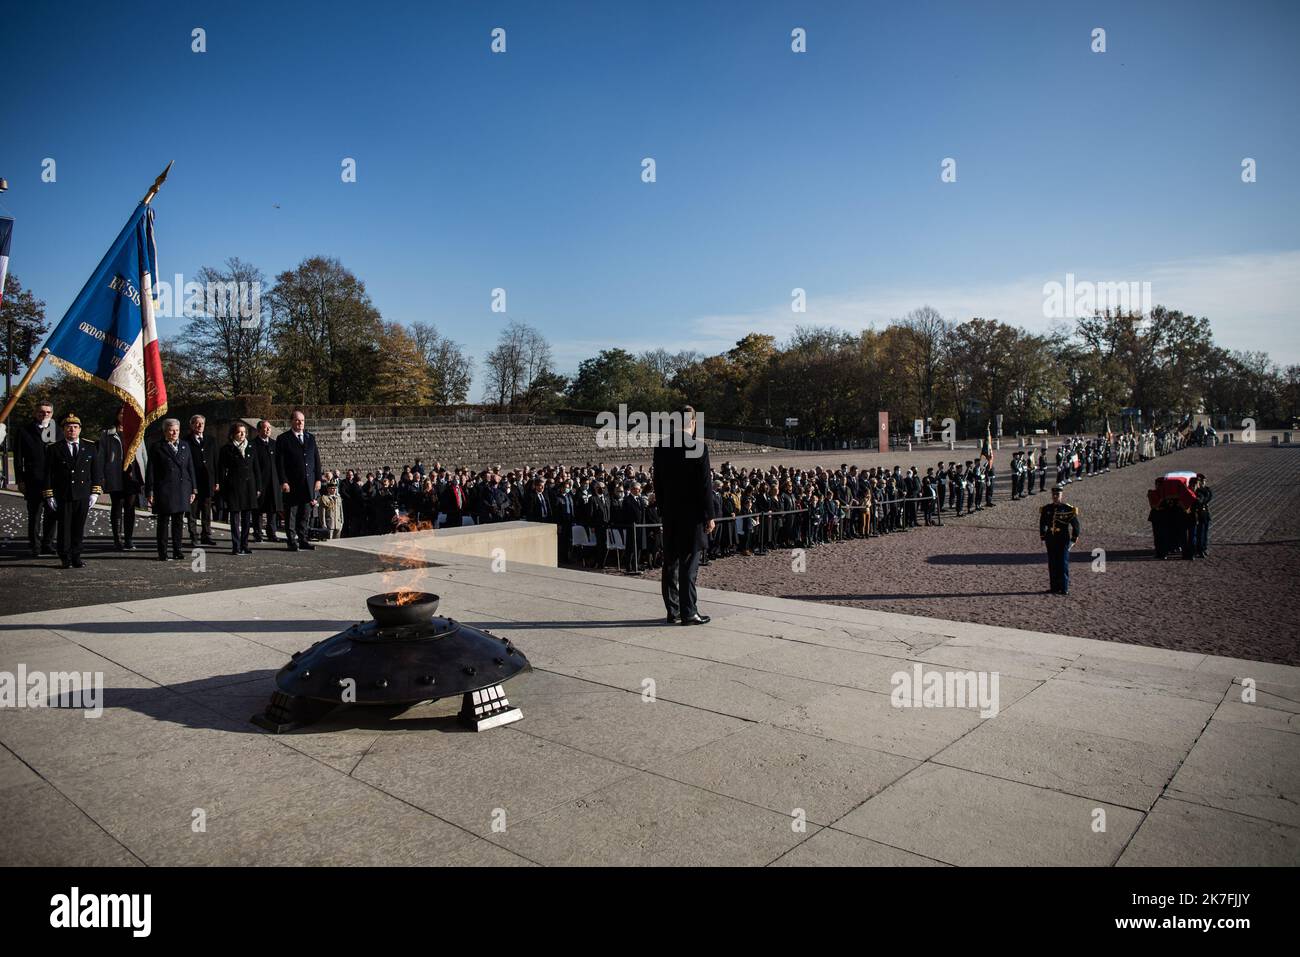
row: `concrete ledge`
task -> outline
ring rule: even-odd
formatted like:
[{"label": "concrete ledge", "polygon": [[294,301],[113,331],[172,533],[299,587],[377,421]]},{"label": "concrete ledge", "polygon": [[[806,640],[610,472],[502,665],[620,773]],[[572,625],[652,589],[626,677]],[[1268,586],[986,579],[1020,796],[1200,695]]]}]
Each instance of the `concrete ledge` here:
[{"label": "concrete ledge", "polygon": [[432,561],[437,561],[434,552],[492,559],[499,548],[507,562],[557,568],[557,525],[522,521],[483,524],[416,532],[337,539],[330,542],[332,546],[411,558],[416,552]]}]

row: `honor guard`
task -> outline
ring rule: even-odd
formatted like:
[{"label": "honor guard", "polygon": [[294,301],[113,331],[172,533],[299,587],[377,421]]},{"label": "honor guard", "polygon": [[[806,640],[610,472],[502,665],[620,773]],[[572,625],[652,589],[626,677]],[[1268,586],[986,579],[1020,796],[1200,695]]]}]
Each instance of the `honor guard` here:
[{"label": "honor guard", "polygon": [[1080,535],[1080,525],[1077,508],[1063,502],[1063,486],[1057,485],[1051,490],[1052,501],[1040,509],[1040,536],[1047,549],[1051,593],[1068,594],[1069,580],[1069,550]]},{"label": "honor guard", "polygon": [[44,488],[43,493],[49,507],[57,517],[57,549],[63,568],[84,567],[81,555],[85,524],[90,510],[102,493],[101,463],[94,445],[80,440],[81,422],[76,415],[70,413],[62,420],[63,440],[51,444],[47,450]]}]

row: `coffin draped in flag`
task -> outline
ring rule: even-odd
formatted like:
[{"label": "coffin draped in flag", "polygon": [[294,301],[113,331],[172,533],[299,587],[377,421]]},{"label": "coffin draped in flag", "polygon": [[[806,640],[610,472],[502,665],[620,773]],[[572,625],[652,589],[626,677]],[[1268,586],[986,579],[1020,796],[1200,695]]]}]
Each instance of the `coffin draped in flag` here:
[{"label": "coffin draped in flag", "polygon": [[126,408],[122,432],[124,468],[134,459],[148,425],[167,412],[167,400],[157,336],[154,309],[157,269],[152,208],[142,201],[46,343],[50,359],[70,373],[91,382],[121,399]]}]

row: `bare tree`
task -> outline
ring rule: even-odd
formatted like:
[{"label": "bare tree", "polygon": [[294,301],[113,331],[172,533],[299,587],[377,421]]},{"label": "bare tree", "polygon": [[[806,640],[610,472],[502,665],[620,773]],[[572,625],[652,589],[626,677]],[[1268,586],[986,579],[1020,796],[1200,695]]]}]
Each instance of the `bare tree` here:
[{"label": "bare tree", "polygon": [[433,403],[440,405],[450,405],[464,403],[468,397],[473,371],[473,360],[465,355],[460,345],[441,335],[432,323],[416,322],[411,325],[411,334],[428,368],[431,396]]},{"label": "bare tree", "polygon": [[269,390],[270,328],[266,306],[261,300],[266,279],[260,269],[233,256],[225,262],[224,268],[202,267],[195,278],[203,290],[180,340],[194,368],[226,395],[257,394]]},{"label": "bare tree", "polygon": [[928,420],[934,417],[936,394],[952,326],[938,311],[927,305],[911,311],[900,324],[905,330],[910,353],[908,363],[923,416]]},{"label": "bare tree", "polygon": [[485,370],[484,399],[502,407],[513,407],[521,395],[527,392],[537,378],[551,372],[552,357],[549,345],[537,330],[515,320],[503,330],[494,349],[489,352],[484,363]]}]

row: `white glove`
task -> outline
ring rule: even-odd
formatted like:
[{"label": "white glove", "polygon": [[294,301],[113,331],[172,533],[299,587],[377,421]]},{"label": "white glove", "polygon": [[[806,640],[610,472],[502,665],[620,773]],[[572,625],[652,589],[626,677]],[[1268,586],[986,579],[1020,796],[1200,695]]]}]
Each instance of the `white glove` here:
[{"label": "white glove", "polygon": [[57,503],[54,497],[50,497],[46,499],[46,503],[50,510],[57,511]]},{"label": "white glove", "polygon": [[89,498],[89,507],[92,508],[96,505],[98,498],[98,494],[92,493]]}]

